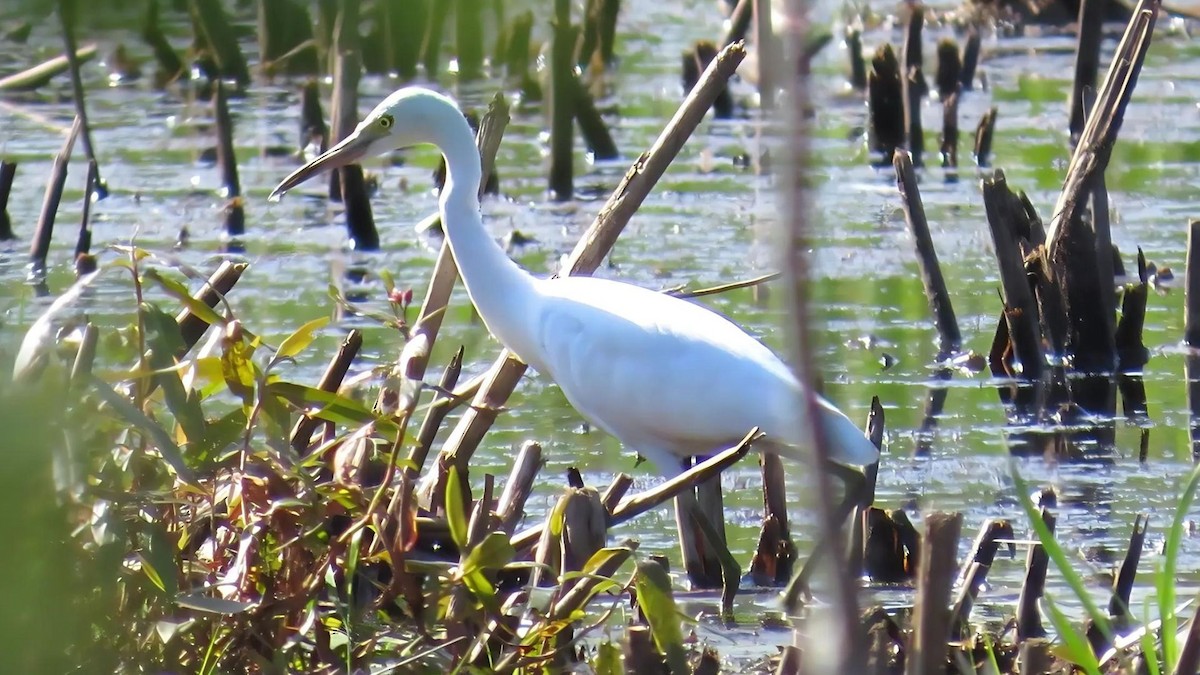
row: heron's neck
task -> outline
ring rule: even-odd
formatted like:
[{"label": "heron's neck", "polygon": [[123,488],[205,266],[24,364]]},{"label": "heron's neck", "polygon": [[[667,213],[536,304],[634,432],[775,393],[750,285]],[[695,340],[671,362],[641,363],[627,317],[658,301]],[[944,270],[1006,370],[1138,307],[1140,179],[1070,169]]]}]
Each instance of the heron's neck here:
[{"label": "heron's neck", "polygon": [[525,320],[534,292],[534,278],[513,262],[483,226],[478,195],[482,174],[480,157],[472,131],[465,118],[455,111],[446,117],[447,121],[436,142],[446,159],[447,171],[445,184],[440,196],[440,214],[444,231],[468,294],[488,328],[505,346],[521,356],[523,346],[530,338]]}]

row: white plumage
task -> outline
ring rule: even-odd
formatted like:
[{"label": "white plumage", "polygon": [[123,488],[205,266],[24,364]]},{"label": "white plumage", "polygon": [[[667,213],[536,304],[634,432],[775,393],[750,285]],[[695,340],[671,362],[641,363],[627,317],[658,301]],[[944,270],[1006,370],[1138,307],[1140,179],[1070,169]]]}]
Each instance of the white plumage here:
[{"label": "white plumage", "polygon": [[[788,367],[768,348],[721,315],[695,303],[617,281],[584,277],[537,279],[513,263],[484,229],[476,195],[481,177],[480,161],[471,129],[453,101],[432,91],[411,86],[391,94],[342,142],[286,178],[272,193],[273,198],[322,171],[406,146],[431,142],[446,156],[448,175],[440,200],[443,227],[469,295],[491,333],[522,360],[557,383],[571,404],[587,419],[651,461],[664,473],[677,474],[681,457],[710,454],[738,442],[752,427],[759,426],[778,451],[799,459],[804,457],[799,448],[807,438],[801,386]],[[821,417],[834,461],[861,468],[879,457],[876,448],[846,416],[822,399]]]}]

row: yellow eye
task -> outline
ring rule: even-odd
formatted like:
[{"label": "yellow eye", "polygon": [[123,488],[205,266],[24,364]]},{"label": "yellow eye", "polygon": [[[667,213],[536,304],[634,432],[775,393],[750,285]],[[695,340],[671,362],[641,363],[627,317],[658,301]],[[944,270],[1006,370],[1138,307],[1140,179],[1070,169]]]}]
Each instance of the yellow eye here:
[{"label": "yellow eye", "polygon": [[392,116],[388,115],[384,115],[379,118],[379,125],[384,129],[388,129],[393,125],[394,121]]}]

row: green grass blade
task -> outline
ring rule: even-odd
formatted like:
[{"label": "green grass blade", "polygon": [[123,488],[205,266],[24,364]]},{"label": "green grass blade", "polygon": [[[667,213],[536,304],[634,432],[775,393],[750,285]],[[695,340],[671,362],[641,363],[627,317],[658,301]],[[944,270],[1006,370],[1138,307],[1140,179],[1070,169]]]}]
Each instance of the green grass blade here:
[{"label": "green grass blade", "polygon": [[1073,625],[1052,600],[1051,596],[1048,594],[1043,597],[1046,603],[1047,613],[1061,643],[1064,648],[1064,656],[1089,675],[1101,675],[1100,666],[1084,633]]},{"label": "green grass blade", "polygon": [[1190,474],[1184,489],[1177,502],[1174,516],[1164,546],[1163,562],[1158,568],[1156,576],[1156,587],[1161,623],[1161,630],[1163,650],[1163,663],[1167,665],[1177,663],[1179,646],[1177,640],[1178,620],[1176,609],[1175,581],[1180,545],[1188,512],[1195,498],[1197,489],[1200,484],[1200,465],[1197,465]]},{"label": "green grass blade", "polygon": [[1114,634],[1109,617],[1098,606],[1088,592],[1081,576],[1073,569],[1066,554],[1046,525],[1031,498],[1028,484],[1021,477],[1014,461],[1010,466],[1011,472],[1021,504],[1043,547],[1066,583],[1079,600],[1096,627],[1103,633],[1107,640],[1112,641]]}]

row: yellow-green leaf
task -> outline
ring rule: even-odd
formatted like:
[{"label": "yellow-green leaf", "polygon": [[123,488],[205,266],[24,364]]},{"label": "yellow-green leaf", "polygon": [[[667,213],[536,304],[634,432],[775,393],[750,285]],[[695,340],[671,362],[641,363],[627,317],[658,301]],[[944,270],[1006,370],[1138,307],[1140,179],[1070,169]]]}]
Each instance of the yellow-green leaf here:
[{"label": "yellow-green leaf", "polygon": [[285,339],[280,345],[275,356],[275,360],[294,357],[302,351],[314,340],[316,331],[324,327],[329,321],[329,317],[322,317],[310,321],[304,324]]},{"label": "yellow-green leaf", "polygon": [[453,540],[460,551],[464,550],[467,544],[467,529],[468,525],[464,509],[464,504],[466,496],[462,485],[457,467],[452,465],[449,470],[445,492],[445,507],[449,529]]}]

